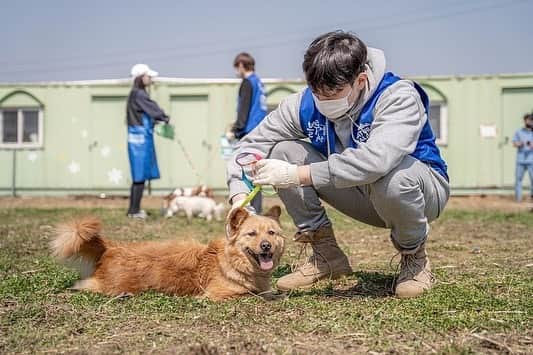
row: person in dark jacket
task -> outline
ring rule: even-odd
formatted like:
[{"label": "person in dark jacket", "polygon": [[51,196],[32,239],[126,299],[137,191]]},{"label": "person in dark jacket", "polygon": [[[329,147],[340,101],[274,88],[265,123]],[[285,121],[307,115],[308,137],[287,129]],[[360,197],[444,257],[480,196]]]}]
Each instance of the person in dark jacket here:
[{"label": "person in dark jacket", "polygon": [[146,218],[145,210],[141,210],[140,206],[146,180],[158,179],[160,174],[157,162],[153,135],[154,125],[158,122],[163,122],[168,125],[169,118],[156,102],[150,99],[148,92],[146,90],[152,83],[152,78],[159,74],[152,70],[145,64],[138,64],[132,67],[131,74],[134,78],[133,87],[128,97],[127,104],[128,146],[128,151],[132,180],[130,195],[130,202],[127,215],[131,218],[138,218],[142,219]]},{"label": "person in dark jacket", "polygon": [[[243,52],[236,56],[233,63],[236,74],[242,81],[239,89],[237,111],[237,118],[230,130],[227,134],[227,138],[231,140],[235,139],[239,140],[253,130],[264,119],[267,114],[266,98],[264,86],[260,78],[255,72],[255,60],[249,53]],[[251,204],[259,214],[262,208],[262,196],[260,192],[253,200]]]}]

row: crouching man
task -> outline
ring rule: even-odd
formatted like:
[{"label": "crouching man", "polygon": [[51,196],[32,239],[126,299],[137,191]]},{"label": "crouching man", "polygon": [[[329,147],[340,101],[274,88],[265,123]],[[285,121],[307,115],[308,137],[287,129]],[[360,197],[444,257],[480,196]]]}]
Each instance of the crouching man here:
[{"label": "crouching man", "polygon": [[[292,273],[278,279],[278,289],[285,290],[308,287],[320,279],[338,277],[353,272],[348,259],[337,244],[331,223],[320,201],[325,201],[341,212],[363,223],[391,230],[391,242],[401,254],[400,271],[395,288],[398,297],[416,297],[432,287],[433,281],[426,246],[430,222],[439,217],[449,197],[449,182],[446,165],[441,156],[428,120],[429,104],[427,95],[419,85],[386,71],[384,54],[380,50],[369,48],[353,34],[339,31],[322,35],[312,42],[305,53],[303,67],[308,87],[288,97],[255,129],[243,139],[235,154],[253,152],[267,158],[258,162],[254,184],[274,186],[298,229],[294,241],[312,245],[313,253],[307,262]],[[228,181],[231,203],[235,206],[239,205],[249,192],[239,167],[232,158],[228,164]]]}]

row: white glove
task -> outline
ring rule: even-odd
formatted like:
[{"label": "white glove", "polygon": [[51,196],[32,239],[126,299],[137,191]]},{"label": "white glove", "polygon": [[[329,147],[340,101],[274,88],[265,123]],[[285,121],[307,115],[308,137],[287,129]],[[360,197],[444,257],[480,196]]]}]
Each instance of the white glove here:
[{"label": "white glove", "polygon": [[288,188],[300,186],[299,176],[297,170],[298,166],[282,160],[274,159],[265,159],[257,161],[256,165],[257,173],[252,182],[257,185],[271,185],[277,188]]}]

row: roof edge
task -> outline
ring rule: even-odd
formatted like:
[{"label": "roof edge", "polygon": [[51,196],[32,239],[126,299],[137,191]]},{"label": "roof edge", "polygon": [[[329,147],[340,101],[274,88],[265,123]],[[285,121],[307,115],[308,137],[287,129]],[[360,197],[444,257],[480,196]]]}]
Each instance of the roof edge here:
[{"label": "roof edge", "polygon": [[[132,78],[119,78],[117,79],[78,80],[70,81],[49,81],[27,82],[0,82],[0,87],[35,86],[81,86],[104,85],[131,85]],[[491,74],[459,75],[406,75],[407,78],[418,80],[432,80],[466,79],[489,78],[506,78],[533,77],[533,72],[525,72],[523,73],[505,73]],[[235,78],[187,78],[165,77],[157,77],[154,81],[164,83],[190,85],[201,84],[236,84],[240,83],[241,79]],[[306,81],[300,78],[265,78],[261,80],[267,84],[289,83],[302,84]]]},{"label": "roof edge", "polygon": [[[131,78],[119,78],[117,79],[107,79],[85,80],[63,81],[47,81],[25,82],[0,82],[0,86],[80,86],[103,85],[129,85],[133,82]],[[241,79],[233,78],[185,78],[163,77],[158,77],[153,79],[156,82],[191,85],[198,84],[237,84],[241,82]],[[266,78],[261,80],[265,83],[300,83],[304,83],[303,79]]]}]

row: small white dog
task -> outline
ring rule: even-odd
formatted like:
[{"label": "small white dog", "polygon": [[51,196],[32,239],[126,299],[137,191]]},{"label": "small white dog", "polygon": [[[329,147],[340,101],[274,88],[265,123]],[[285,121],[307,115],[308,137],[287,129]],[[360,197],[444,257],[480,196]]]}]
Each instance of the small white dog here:
[{"label": "small white dog", "polygon": [[200,196],[212,198],[214,197],[213,190],[205,185],[197,185],[199,186],[181,188],[181,187],[175,189],[172,193],[166,197],[171,199],[171,198],[175,197],[184,196],[188,197],[193,196]]},{"label": "small white dog", "polygon": [[190,196],[188,197],[180,196],[174,198],[169,204],[166,210],[166,217],[168,218],[181,211],[185,213],[188,221],[191,222],[192,218],[195,217],[205,218],[209,223],[213,218],[220,222],[225,211],[225,207],[223,203],[216,204],[214,200],[210,198],[198,196]]}]

